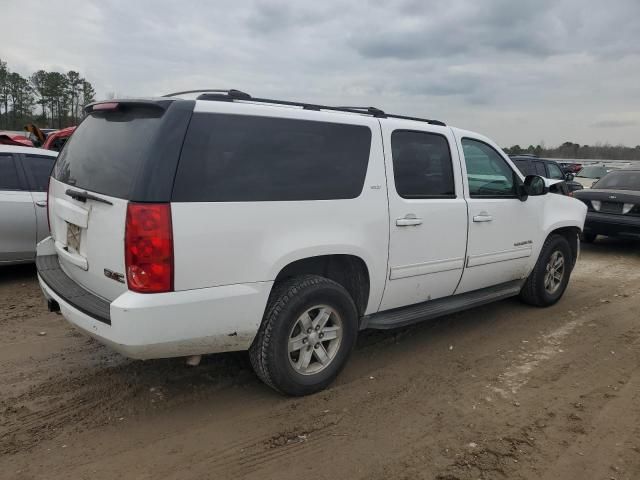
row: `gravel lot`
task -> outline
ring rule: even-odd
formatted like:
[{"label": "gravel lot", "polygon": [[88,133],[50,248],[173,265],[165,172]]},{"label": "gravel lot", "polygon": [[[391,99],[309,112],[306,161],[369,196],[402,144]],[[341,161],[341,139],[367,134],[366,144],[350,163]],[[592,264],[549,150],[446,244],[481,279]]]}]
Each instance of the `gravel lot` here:
[{"label": "gravel lot", "polygon": [[125,359],[73,330],[61,316],[47,312],[31,266],[0,268],[0,477],[10,479],[111,479],[115,478],[192,479],[214,478],[415,479],[640,479],[640,243],[604,240],[585,248],[564,299],[551,309],[537,309],[509,300],[396,332],[364,332],[345,371],[328,391],[303,399],[281,398],[255,379],[245,354],[208,356],[198,368],[187,368],[180,359],[141,362]]}]

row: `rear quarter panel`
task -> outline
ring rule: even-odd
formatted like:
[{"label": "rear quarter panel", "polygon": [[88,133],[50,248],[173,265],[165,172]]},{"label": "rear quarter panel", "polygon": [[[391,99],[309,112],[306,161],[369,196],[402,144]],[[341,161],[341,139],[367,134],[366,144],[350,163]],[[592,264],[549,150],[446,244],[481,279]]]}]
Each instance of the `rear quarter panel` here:
[{"label": "rear quarter panel", "polygon": [[[355,199],[337,200],[245,202],[172,202],[175,268],[175,290],[185,290],[242,283],[273,281],[283,267],[294,261],[314,256],[334,254],[348,254],[360,257],[368,267],[370,279],[370,294],[366,314],[378,310],[386,278],[389,231],[387,197],[383,155],[378,120],[362,116],[317,112],[310,114],[299,109],[278,109],[277,116],[363,125],[371,127],[372,141],[368,168],[361,195]],[[227,113],[274,116],[273,107],[241,104],[228,105],[222,102],[203,102],[197,104],[196,110]]]}]

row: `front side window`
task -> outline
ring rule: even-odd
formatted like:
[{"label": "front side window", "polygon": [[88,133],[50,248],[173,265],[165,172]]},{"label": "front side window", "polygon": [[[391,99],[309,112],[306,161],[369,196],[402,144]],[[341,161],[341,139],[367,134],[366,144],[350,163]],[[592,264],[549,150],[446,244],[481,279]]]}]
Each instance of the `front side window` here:
[{"label": "front side window", "polygon": [[176,176],[172,198],[175,202],[231,202],[351,199],[358,197],[363,189],[371,148],[371,130],[366,126],[270,117],[203,113],[195,113],[189,126]]},{"label": "front side window", "polygon": [[13,157],[10,155],[0,155],[0,190],[21,190],[21,187]]},{"label": "front side window", "polygon": [[470,197],[496,198],[505,197],[515,197],[516,191],[516,175],[501,155],[490,146],[478,140],[463,138],[461,142],[465,159]]},{"label": "front side window", "polygon": [[55,161],[55,157],[29,155],[25,155],[23,164],[28,175],[31,190],[43,192],[47,189],[49,178]]},{"label": "front side window", "polygon": [[423,132],[398,130],[393,132],[391,139],[394,176],[396,190],[402,198],[450,198],[455,197],[455,192],[452,163],[448,141],[443,135]]}]

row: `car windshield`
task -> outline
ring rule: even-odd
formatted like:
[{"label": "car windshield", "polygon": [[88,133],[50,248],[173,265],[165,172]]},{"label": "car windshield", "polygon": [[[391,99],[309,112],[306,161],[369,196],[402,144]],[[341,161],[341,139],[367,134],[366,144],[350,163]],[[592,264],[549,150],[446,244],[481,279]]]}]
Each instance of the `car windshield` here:
[{"label": "car windshield", "polygon": [[603,166],[588,166],[581,169],[577,176],[577,177],[594,178],[600,178],[607,173],[607,169]]},{"label": "car windshield", "polygon": [[616,171],[608,174],[595,184],[594,188],[602,189],[621,190],[633,190],[640,191],[640,171]]}]

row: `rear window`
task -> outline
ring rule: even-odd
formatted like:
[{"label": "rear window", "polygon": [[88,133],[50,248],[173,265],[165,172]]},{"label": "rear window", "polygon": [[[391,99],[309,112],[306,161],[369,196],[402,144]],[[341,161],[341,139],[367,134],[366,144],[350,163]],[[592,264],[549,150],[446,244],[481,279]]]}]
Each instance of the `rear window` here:
[{"label": "rear window", "polygon": [[608,174],[598,181],[594,186],[594,188],[601,189],[624,190],[629,190],[640,191],[640,171],[616,171]]},{"label": "rear window", "polygon": [[53,177],[62,182],[83,189],[119,198],[129,198],[137,174],[153,143],[160,126],[162,110],[155,108],[136,107],[120,111],[96,112],[89,115],[74,132],[59,156],[54,169]]},{"label": "rear window", "polygon": [[172,199],[176,201],[238,202],[346,199],[358,197],[363,189],[371,146],[371,130],[365,126],[254,116],[196,113],[193,117],[186,137],[175,181]]}]

